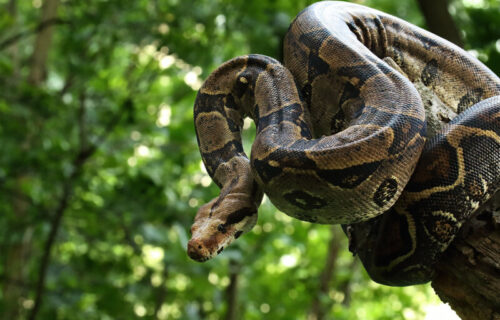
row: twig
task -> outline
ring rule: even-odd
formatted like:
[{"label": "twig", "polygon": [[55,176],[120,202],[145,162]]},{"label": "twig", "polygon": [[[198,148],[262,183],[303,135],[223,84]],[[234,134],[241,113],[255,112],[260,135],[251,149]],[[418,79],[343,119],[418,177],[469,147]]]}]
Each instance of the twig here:
[{"label": "twig", "polygon": [[47,28],[53,25],[56,25],[69,24],[69,22],[65,20],[58,18],[54,18],[42,22],[39,24],[34,28],[30,30],[26,30],[12,36],[1,42],[0,43],[0,50],[2,50],[17,42],[18,41],[23,38],[42,31]]}]

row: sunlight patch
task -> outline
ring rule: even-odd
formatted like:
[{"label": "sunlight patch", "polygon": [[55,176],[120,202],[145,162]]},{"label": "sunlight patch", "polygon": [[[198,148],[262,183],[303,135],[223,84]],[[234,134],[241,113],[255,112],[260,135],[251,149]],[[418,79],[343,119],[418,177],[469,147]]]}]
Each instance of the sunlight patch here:
[{"label": "sunlight patch", "polygon": [[156,123],[158,127],[165,127],[169,125],[171,121],[171,114],[172,114],[170,106],[166,104],[162,104],[161,106],[160,104],[160,109],[158,113],[158,117]]},{"label": "sunlight patch", "polygon": [[297,265],[298,260],[296,256],[291,254],[285,254],[287,255],[283,255],[280,259],[280,264],[285,267],[287,268],[291,268]]},{"label": "sunlight patch", "polygon": [[143,257],[145,265],[149,266],[149,267],[157,269],[162,270],[162,261],[164,257],[164,252],[163,248],[150,245],[144,245],[142,249]]},{"label": "sunlight patch", "polygon": [[484,0],[463,0],[463,2],[464,6],[469,7],[478,8],[482,8],[486,7],[486,4]]},{"label": "sunlight patch", "polygon": [[134,306],[134,311],[137,316],[142,317],[146,315],[146,311],[147,311],[143,304],[137,304],[135,305]]},{"label": "sunlight patch", "polygon": [[196,67],[192,70],[188,72],[187,72],[184,78],[184,82],[194,90],[198,90],[201,86],[203,83],[199,76],[201,73],[201,69],[200,67]]},{"label": "sunlight patch", "polygon": [[172,55],[166,55],[159,59],[159,66],[162,70],[170,68],[175,62],[175,57]]},{"label": "sunlight patch", "polygon": [[150,148],[144,145],[140,145],[136,148],[135,153],[140,157],[149,157],[151,154]]},{"label": "sunlight patch", "polygon": [[460,320],[460,318],[456,315],[455,311],[452,310],[449,305],[445,304],[442,304],[438,305],[432,305],[425,307],[426,315],[425,320]]},{"label": "sunlight patch", "polygon": [[131,157],[127,159],[127,164],[131,167],[133,167],[137,165],[137,158],[135,157]]}]

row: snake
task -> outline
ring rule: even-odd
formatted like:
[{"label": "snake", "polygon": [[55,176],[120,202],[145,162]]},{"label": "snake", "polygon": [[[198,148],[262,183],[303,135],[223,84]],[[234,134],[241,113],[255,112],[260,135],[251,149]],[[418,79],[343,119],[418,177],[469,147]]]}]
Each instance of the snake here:
[{"label": "snake", "polygon": [[[207,172],[220,190],[219,196],[199,208],[193,223],[187,249],[188,257],[201,262],[212,258],[256,224],[264,193],[277,209],[296,219],[321,224],[341,224],[349,239],[349,248],[358,255],[371,278],[385,285],[402,286],[428,282],[435,276],[434,267],[463,225],[481,205],[500,189],[500,79],[475,57],[452,43],[401,19],[371,8],[346,2],[325,1],[313,4],[300,12],[291,24],[284,38],[283,63],[264,55],[252,54],[234,58],[222,64],[209,75],[197,93],[193,111],[195,130],[202,159]],[[450,119],[443,118],[444,125],[433,132],[427,128],[427,117],[422,98],[415,85],[418,81],[457,115]],[[254,121],[257,132],[248,158],[243,148],[241,135],[246,117]]]}]

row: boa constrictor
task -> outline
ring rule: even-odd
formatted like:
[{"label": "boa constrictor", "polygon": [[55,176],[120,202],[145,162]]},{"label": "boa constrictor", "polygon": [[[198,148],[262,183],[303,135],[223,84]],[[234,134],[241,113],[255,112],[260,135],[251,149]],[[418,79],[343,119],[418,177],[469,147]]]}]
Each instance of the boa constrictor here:
[{"label": "boa constrictor", "polygon": [[[188,244],[188,256],[198,261],[204,261],[219,253],[236,238],[253,227],[257,219],[257,210],[264,192],[278,209],[300,220],[328,224],[341,223],[350,238],[350,245],[359,255],[373,280],[390,285],[406,285],[430,281],[433,274],[432,266],[453,239],[464,221],[500,187],[500,79],[481,63],[458,47],[428,32],[395,17],[363,6],[341,2],[319,2],[303,10],[291,24],[284,43],[284,64],[263,55],[250,55],[236,58],[223,64],[210,75],[198,92],[194,109],[195,126],[200,150],[207,171],[221,190],[220,196],[200,208],[191,229],[192,237]],[[458,115],[431,137],[426,137],[426,117],[421,97],[411,82],[420,81]],[[243,151],[241,136],[243,119],[248,116],[255,120],[257,132],[249,160]]]}]

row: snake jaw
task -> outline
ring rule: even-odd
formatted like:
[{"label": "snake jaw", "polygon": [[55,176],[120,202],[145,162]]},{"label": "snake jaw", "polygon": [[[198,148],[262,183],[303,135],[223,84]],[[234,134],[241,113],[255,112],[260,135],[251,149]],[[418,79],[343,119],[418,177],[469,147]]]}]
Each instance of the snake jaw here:
[{"label": "snake jaw", "polygon": [[200,207],[191,228],[192,237],[188,243],[187,252],[190,258],[196,261],[201,262],[207,261],[223,251],[223,250],[242,234],[251,230],[257,221],[257,209],[255,205],[246,194],[240,193],[232,193],[219,197]]}]

